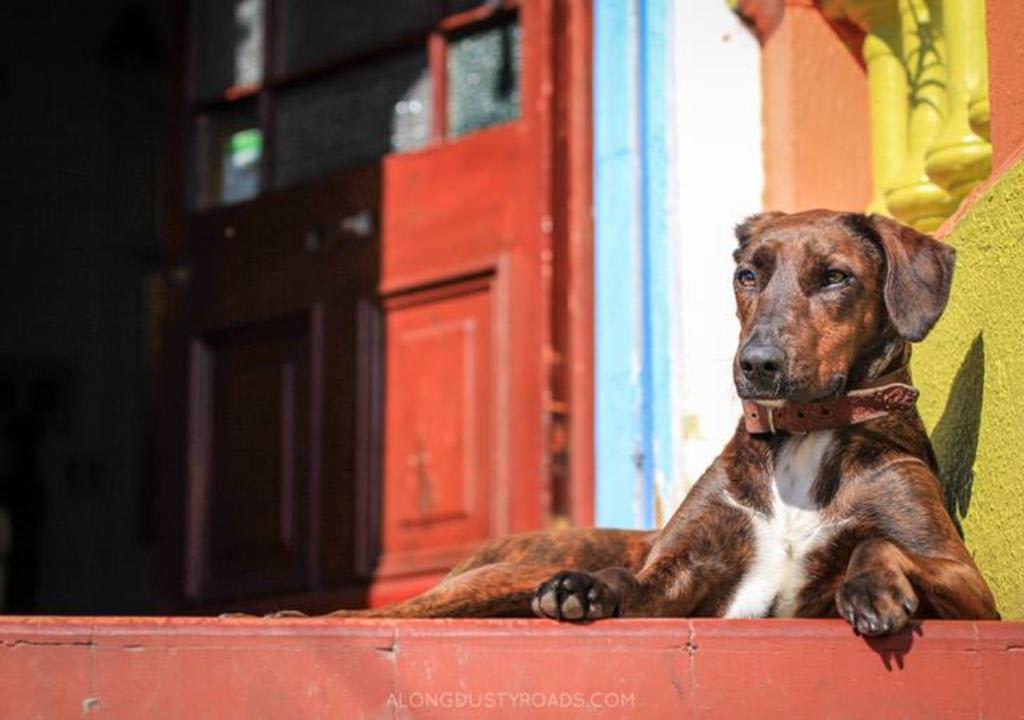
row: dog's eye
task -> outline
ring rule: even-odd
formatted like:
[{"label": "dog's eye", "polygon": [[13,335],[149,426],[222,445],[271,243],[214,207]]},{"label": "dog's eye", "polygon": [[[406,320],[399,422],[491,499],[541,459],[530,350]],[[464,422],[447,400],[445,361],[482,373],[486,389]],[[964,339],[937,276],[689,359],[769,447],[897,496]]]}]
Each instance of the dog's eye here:
[{"label": "dog's eye", "polygon": [[756,282],[756,276],[754,272],[748,269],[742,269],[737,272],[735,278],[737,284],[742,287],[747,288],[751,288],[755,286]]},{"label": "dog's eye", "polygon": [[850,278],[849,274],[841,270],[835,269],[831,269],[826,272],[823,281],[823,286],[832,286],[841,284]]}]

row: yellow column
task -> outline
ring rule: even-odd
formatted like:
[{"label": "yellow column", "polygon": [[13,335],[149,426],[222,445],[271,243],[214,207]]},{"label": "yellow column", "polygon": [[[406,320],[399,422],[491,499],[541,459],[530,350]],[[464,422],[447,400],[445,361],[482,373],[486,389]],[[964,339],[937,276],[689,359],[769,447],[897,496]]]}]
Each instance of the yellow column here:
[{"label": "yellow column", "polygon": [[908,101],[907,75],[903,66],[900,21],[895,0],[822,0],[821,9],[827,16],[848,20],[866,32],[861,51],[865,63],[868,81],[872,148],[872,197],[868,207],[869,212],[891,215],[884,195],[904,163],[907,149]]},{"label": "yellow column", "polygon": [[988,76],[988,66],[985,7],[985,0],[974,0],[969,3],[967,22],[967,40],[970,51],[968,58],[967,83],[969,98],[968,112],[970,125],[974,132],[986,140],[990,142],[990,126]]},{"label": "yellow column", "polygon": [[958,201],[989,174],[991,162],[991,145],[972,130],[969,118],[969,105],[972,94],[979,86],[979,74],[986,66],[983,9],[982,0],[942,0],[942,15],[947,58],[946,118],[942,128],[926,153],[926,170],[929,177]]},{"label": "yellow column", "polygon": [[980,87],[976,93],[971,96],[969,107],[969,122],[972,129],[976,133],[987,140],[991,140],[990,131],[990,110],[987,77],[984,85]]},{"label": "yellow column", "polygon": [[929,179],[925,169],[925,154],[941,127],[946,104],[946,75],[942,57],[942,42],[935,8],[926,0],[899,0],[899,6],[903,56],[909,87],[909,103],[908,144],[906,160],[887,192],[886,199],[890,211],[901,220],[923,231],[933,231],[955,210],[956,202],[948,193]]},{"label": "yellow column", "polygon": [[894,26],[876,28],[865,36],[862,52],[867,70],[871,121],[872,153],[872,176],[873,194],[867,211],[890,215],[885,193],[886,188],[890,187],[906,157],[907,147],[908,93],[906,76],[899,58],[899,34]]}]

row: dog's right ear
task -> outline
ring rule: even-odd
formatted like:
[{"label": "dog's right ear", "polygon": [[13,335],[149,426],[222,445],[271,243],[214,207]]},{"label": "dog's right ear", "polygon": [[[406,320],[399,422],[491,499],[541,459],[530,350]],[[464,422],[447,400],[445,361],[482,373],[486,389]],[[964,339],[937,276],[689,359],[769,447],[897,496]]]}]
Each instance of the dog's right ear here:
[{"label": "dog's right ear", "polygon": [[735,227],[735,235],[738,242],[738,252],[744,248],[750,241],[766,224],[772,220],[785,215],[785,213],[778,211],[770,211],[749,216]]}]

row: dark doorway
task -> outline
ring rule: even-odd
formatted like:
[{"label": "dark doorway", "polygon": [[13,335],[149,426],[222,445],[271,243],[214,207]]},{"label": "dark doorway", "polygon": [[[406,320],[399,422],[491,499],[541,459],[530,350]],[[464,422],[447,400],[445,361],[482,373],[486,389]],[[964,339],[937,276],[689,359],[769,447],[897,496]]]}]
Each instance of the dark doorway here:
[{"label": "dark doorway", "polygon": [[0,287],[0,527],[0,546],[8,546],[0,608],[7,613],[146,613],[156,609],[154,508],[155,474],[153,376],[158,308],[153,290],[160,266],[162,163],[169,107],[170,25],[162,0],[103,0],[87,3],[4,3],[0,19],[0,265],[5,271]]}]

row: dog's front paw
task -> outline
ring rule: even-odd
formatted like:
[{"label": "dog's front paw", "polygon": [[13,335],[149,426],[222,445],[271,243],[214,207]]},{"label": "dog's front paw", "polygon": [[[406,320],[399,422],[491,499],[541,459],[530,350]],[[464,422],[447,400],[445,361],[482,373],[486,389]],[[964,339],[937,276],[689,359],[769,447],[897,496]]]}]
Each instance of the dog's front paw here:
[{"label": "dog's front paw", "polygon": [[898,632],[904,628],[917,609],[918,599],[910,583],[899,570],[875,570],[858,574],[846,580],[837,592],[836,601],[839,614],[848,621],[860,635],[884,635]]},{"label": "dog's front paw", "polygon": [[590,573],[578,571],[563,571],[556,574],[537,589],[532,602],[532,608],[536,616],[561,620],[578,621],[617,617],[621,614],[619,599],[614,591],[604,582]]}]

